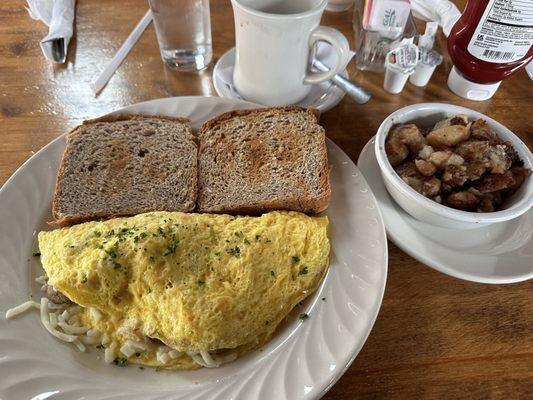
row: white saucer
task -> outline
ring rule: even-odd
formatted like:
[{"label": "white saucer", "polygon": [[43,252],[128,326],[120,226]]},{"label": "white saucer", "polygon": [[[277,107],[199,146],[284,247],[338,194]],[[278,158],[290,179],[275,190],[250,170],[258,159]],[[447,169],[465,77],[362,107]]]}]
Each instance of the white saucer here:
[{"label": "white saucer", "polygon": [[[215,65],[213,72],[213,81],[216,92],[221,97],[237,99],[243,99],[236,91],[233,86],[232,82],[228,82],[231,78],[235,61],[235,48],[232,48],[222,55]],[[297,104],[305,107],[310,106],[315,108],[322,112],[327,111],[335,106],[341,101],[346,93],[328,81],[313,85],[310,94]],[[324,61],[324,57],[320,55],[320,50],[328,54],[324,55],[328,58],[331,51],[326,50],[328,46],[324,46],[324,49],[319,49],[317,53],[318,58]],[[348,78],[348,74],[345,69],[341,74],[343,77]],[[222,77],[229,76],[225,79]]]},{"label": "white saucer", "polygon": [[501,284],[523,281],[533,278],[533,208],[520,217],[510,221],[470,230],[452,230],[429,225],[416,220],[399,207],[389,195],[385,188],[375,156],[373,138],[363,149],[358,160],[358,167],[365,177],[377,200],[386,228],[388,238],[404,251],[419,261],[443,273],[462,279],[482,283]]}]

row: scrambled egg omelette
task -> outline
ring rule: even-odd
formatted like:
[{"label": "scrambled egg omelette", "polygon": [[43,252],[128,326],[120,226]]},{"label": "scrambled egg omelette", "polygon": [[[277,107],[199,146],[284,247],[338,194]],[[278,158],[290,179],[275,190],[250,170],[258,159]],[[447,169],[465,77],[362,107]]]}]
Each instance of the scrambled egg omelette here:
[{"label": "scrambled egg omelette", "polygon": [[78,305],[75,325],[82,327],[90,338],[85,342],[105,348],[105,357],[120,365],[128,362],[170,369],[188,369],[217,366],[258,347],[269,340],[278,325],[297,304],[317,288],[329,265],[328,217],[311,217],[301,213],[275,211],[256,217],[237,217],[225,215],[155,212],[98,222],[90,222],[62,229],[39,233],[39,243],[42,263],[48,277],[48,284]]}]

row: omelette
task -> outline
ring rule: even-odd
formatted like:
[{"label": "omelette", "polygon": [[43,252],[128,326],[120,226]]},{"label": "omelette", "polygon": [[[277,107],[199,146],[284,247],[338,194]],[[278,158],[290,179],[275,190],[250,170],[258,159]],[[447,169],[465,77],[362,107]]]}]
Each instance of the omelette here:
[{"label": "omelette", "polygon": [[257,217],[171,212],[152,212],[130,217],[84,223],[67,228],[38,233],[42,264],[47,276],[47,284],[68,301],[67,305],[57,305],[44,299],[46,328],[58,337],[58,331],[74,343],[94,344],[105,350],[105,360],[120,365],[131,363],[170,369],[193,369],[201,367],[216,367],[259,347],[270,339],[280,323],[297,304],[317,289],[329,266],[328,217],[311,217],[301,213],[274,211]]}]

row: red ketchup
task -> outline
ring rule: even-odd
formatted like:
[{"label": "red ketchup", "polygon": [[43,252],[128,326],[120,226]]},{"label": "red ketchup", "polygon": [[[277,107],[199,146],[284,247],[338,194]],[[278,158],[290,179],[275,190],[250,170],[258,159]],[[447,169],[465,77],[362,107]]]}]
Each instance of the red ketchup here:
[{"label": "red ketchup", "polygon": [[533,58],[533,0],[469,0],[462,15],[452,28],[448,40],[448,50],[454,65],[448,79],[448,86],[453,92],[462,97],[473,100],[485,100],[491,97],[496,91],[501,81],[527,65]]}]

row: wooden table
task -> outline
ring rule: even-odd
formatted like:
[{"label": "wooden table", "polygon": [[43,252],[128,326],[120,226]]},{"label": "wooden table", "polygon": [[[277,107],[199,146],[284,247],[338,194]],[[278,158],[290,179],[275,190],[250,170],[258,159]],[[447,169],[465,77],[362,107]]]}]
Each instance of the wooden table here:
[{"label": "wooden table", "polygon": [[[380,314],[364,348],[346,373],[324,398],[331,399],[445,398],[450,399],[533,399],[533,282],[497,286],[472,283],[446,276],[419,263],[390,243],[390,258],[388,282]],[[197,95],[216,96],[211,79],[212,67],[197,74],[181,74],[165,68],[160,59],[154,31],[151,25],[99,97],[93,97],[88,84],[114,53],[147,9],[146,0],[125,0],[120,2],[78,0],[75,36],[70,46],[68,64],[54,67],[43,58],[37,41],[46,34],[46,27],[28,17],[23,1],[3,0],[0,4],[0,124],[1,128],[0,161],[0,184],[4,183],[13,172],[36,151],[53,139],[84,120],[136,102],[170,96]],[[381,88],[383,74],[356,71],[352,63],[348,69],[352,78],[373,91],[374,99],[362,107],[345,98],[337,107],[323,115],[322,122],[329,136],[355,161],[364,145],[374,134],[381,121],[394,110],[412,103],[434,101],[464,105],[495,118],[520,136],[529,146],[533,146],[533,85],[524,71],[504,82],[492,100],[483,102],[466,101],[450,93],[445,82],[451,64],[448,57],[426,89],[408,85],[400,95],[390,95]],[[234,44],[233,18],[229,1],[211,1],[215,60]],[[351,12],[326,13],[322,23],[341,29],[352,41]],[[440,36],[438,45],[445,53],[445,39]]]}]

